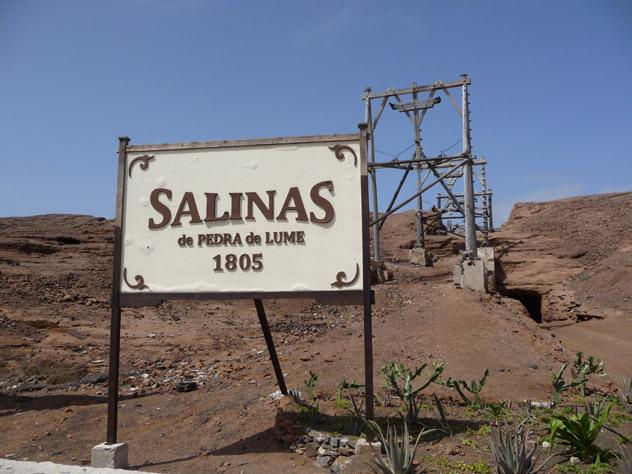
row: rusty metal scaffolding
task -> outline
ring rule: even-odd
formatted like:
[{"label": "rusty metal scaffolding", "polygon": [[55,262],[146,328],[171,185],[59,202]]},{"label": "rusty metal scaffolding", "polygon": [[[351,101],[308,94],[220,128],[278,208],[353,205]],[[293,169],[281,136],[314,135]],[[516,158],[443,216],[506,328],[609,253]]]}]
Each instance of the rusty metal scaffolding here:
[{"label": "rusty metal scaffolding", "polygon": [[[369,166],[372,200],[373,253],[378,269],[382,261],[380,231],[383,224],[390,215],[412,202],[416,203],[416,233],[415,248],[425,248],[423,204],[422,195],[436,185],[442,186],[444,194],[437,194],[436,215],[445,217],[448,222],[463,220],[465,233],[465,259],[477,259],[477,227],[482,231],[483,245],[488,245],[488,233],[493,230],[492,211],[492,191],[487,187],[486,160],[473,155],[471,148],[469,97],[470,78],[463,74],[458,80],[449,82],[438,81],[429,85],[418,85],[414,83],[407,89],[388,89],[382,92],[372,92],[371,88],[366,88],[363,98],[365,102],[365,119],[369,128]],[[461,118],[462,128],[462,153],[452,155],[426,156],[421,145],[421,124],[428,111],[442,101],[439,92],[445,95]],[[401,160],[397,157],[389,161],[375,161],[375,131],[387,105],[395,111],[405,114],[413,126],[414,150],[410,159]],[[385,212],[379,213],[377,172],[381,169],[398,169],[404,171]],[[416,172],[416,193],[398,203],[399,195],[412,170]],[[462,179],[464,191],[460,194],[455,193],[455,184]],[[460,105],[449,89],[460,89],[461,98]],[[379,101],[377,113],[373,115],[373,101]],[[478,182],[480,191],[475,192],[475,177]],[[388,102],[392,98],[397,102]]]}]

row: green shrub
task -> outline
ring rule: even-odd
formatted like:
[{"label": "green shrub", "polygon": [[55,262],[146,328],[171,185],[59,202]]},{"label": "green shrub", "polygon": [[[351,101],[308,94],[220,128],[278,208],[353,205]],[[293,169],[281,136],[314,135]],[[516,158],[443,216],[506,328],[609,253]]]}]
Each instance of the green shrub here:
[{"label": "green shrub", "polygon": [[598,459],[602,462],[609,462],[614,459],[614,454],[611,450],[602,448],[595,444],[597,438],[608,419],[609,413],[612,405],[609,403],[602,408],[597,416],[592,416],[588,409],[584,411],[581,415],[576,413],[570,415],[558,414],[545,418],[549,432],[548,439],[551,443],[557,442],[566,448],[569,455],[575,455],[579,457],[585,462],[593,463]]}]

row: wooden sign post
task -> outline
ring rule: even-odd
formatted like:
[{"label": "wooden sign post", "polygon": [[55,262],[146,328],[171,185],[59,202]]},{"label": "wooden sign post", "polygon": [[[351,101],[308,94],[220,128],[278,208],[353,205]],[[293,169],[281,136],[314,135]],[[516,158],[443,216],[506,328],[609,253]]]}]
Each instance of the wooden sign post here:
[{"label": "wooden sign post", "polygon": [[[97,463],[115,468],[126,464],[127,447],[117,443],[117,426],[121,309],[127,306],[155,306],[166,300],[253,299],[281,393],[288,394],[263,305],[263,299],[312,298],[324,304],[358,304],[364,307],[364,353],[367,418],[373,418],[373,372],[367,167],[367,125],[360,124],[358,134],[148,145],[131,145],[128,137],[119,138],[114,263],[113,268],[107,430],[106,443],[95,447]],[[113,447],[124,446],[125,457],[114,460]]]}]

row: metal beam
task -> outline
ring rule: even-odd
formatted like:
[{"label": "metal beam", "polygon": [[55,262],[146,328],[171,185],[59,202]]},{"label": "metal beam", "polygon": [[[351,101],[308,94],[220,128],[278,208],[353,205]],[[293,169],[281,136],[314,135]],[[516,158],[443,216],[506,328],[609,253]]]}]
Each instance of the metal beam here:
[{"label": "metal beam", "polygon": [[[409,173],[413,169],[412,166],[408,166],[403,176],[400,181],[398,186],[392,198],[386,211],[386,213],[389,213],[392,209],[393,205],[394,205],[397,198]],[[382,221],[379,225],[379,226],[380,231],[385,221]]]},{"label": "metal beam", "polygon": [[[465,215],[465,211],[455,197],[448,185],[442,180],[439,181],[439,182],[445,190],[452,200],[453,204],[457,207],[457,209]],[[432,173],[433,173],[435,177],[439,178],[439,175],[435,168],[430,164],[429,163],[429,168]]]},{"label": "metal beam", "polygon": [[[448,157],[438,157],[415,159],[415,158],[408,160],[393,160],[386,162],[377,162],[373,164],[369,164],[369,168],[392,168],[392,167],[405,169],[407,165],[419,163],[423,164],[428,162],[432,162],[432,165],[438,168],[450,166],[450,162],[459,162],[466,158],[465,156],[459,155],[458,156]],[[474,166],[486,163],[479,160],[472,160],[472,165]],[[435,161],[440,163],[436,164],[435,165]]]},{"label": "metal beam", "polygon": [[380,107],[376,116],[374,120],[373,118],[372,130],[375,130],[376,127],[388,101],[388,97],[384,97],[380,105]]},{"label": "metal beam", "polygon": [[441,97],[431,97],[424,101],[420,101],[414,100],[412,102],[395,104],[391,103],[389,104],[393,110],[396,110],[402,112],[408,112],[422,110],[426,110],[433,107],[441,102]]},{"label": "metal beam", "polygon": [[461,118],[463,117],[462,111],[460,109],[455,99],[452,95],[447,88],[442,88],[441,90],[447,95],[453,107]]},{"label": "metal beam", "polygon": [[434,161],[447,162],[452,160],[455,161],[460,161],[464,159],[466,155],[461,154],[457,155],[440,157],[430,157],[412,158],[408,160],[397,160],[399,159],[383,162],[377,162],[373,164],[370,164],[370,166],[379,166],[393,164],[411,164],[423,162]]},{"label": "metal beam", "polygon": [[373,226],[378,223],[384,220],[389,216],[411,202],[412,201],[417,198],[418,195],[421,194],[429,189],[442,179],[444,179],[465,165],[466,161],[465,159],[460,165],[456,166],[447,172],[440,176],[440,178],[432,182],[421,189],[420,192],[416,193],[408,198],[404,201],[392,209],[389,213],[385,213],[377,219],[371,222],[370,225]]},{"label": "metal beam", "polygon": [[410,88],[398,89],[388,89],[387,91],[378,93],[365,93],[364,99],[370,98],[371,99],[411,94],[414,92],[429,92],[433,90],[442,89],[461,87],[465,84],[469,85],[471,82],[469,77],[461,78],[461,79],[445,83],[438,81],[430,85],[418,85]]},{"label": "metal beam", "polygon": [[[422,181],[422,170],[421,165],[419,162],[416,166],[417,170],[417,182],[416,180],[418,194],[417,198],[416,227],[416,240],[414,246],[420,248],[425,248],[425,235],[423,225],[423,205],[422,192],[421,190],[423,186]],[[423,153],[421,147],[420,116],[418,108],[413,108],[414,126],[415,152],[415,158],[419,159],[423,157]],[[418,94],[415,90],[412,95],[412,104],[418,103]],[[413,83],[413,89],[417,84]],[[403,108],[407,104],[401,104]],[[399,111],[407,111],[403,109]]]},{"label": "metal beam", "polygon": [[[413,117],[411,115],[409,111],[403,110],[405,111],[403,111],[413,124],[414,125],[415,125],[415,121]],[[399,103],[403,103],[402,99],[397,95],[393,95],[393,96]]]},{"label": "metal beam", "polygon": [[[375,160],[375,154],[374,135],[371,105],[371,100],[366,99],[365,121],[368,125],[368,136],[370,145],[369,156],[370,163],[374,164]],[[372,203],[374,220],[379,217],[379,213],[377,189],[377,169],[369,167],[368,170],[370,176],[371,182]],[[373,241],[374,259],[376,263],[378,282],[380,278],[381,247],[379,227],[375,227],[373,230]],[[371,88],[366,88],[369,93]]]},{"label": "metal beam", "polygon": [[463,154],[469,157],[465,162],[464,171],[464,203],[465,211],[464,215],[465,219],[465,241],[466,245],[465,252],[469,259],[477,259],[477,250],[474,197],[472,169],[471,144],[469,109],[469,103],[468,84],[464,83],[462,86],[462,116],[463,136],[462,140],[463,146]]}]

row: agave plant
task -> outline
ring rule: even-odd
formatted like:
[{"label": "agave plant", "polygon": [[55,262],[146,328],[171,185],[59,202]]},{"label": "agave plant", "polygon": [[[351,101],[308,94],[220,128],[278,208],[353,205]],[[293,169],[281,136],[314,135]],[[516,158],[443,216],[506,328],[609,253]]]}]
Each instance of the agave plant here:
[{"label": "agave plant", "polygon": [[296,389],[289,389],[288,394],[289,398],[296,404],[300,406],[309,406],[309,405],[305,400],[303,396],[302,392]]},{"label": "agave plant", "polygon": [[364,402],[361,398],[358,402],[354,396],[350,396],[351,408],[346,408],[349,413],[345,420],[344,425],[345,433],[353,435],[360,435],[365,424],[365,419],[363,409]]},{"label": "agave plant", "polygon": [[376,474],[413,474],[416,468],[414,461],[415,456],[420,440],[422,436],[434,431],[435,430],[421,430],[414,442],[410,445],[408,426],[405,419],[402,420],[403,429],[400,435],[396,425],[388,422],[386,435],[375,421],[371,420],[367,421],[370,428],[384,447],[386,455],[386,459],[382,458],[379,452],[374,452],[374,459],[371,464],[372,471]]},{"label": "agave plant", "polygon": [[499,428],[496,433],[492,438],[491,447],[492,455],[496,464],[498,474],[535,474],[543,469],[547,463],[551,459],[551,455],[538,466],[537,463],[542,453],[538,451],[538,445],[534,444],[533,448],[529,449],[528,444],[528,437],[525,429],[524,424],[519,424],[515,429],[511,430],[507,428],[503,429]]},{"label": "agave plant", "polygon": [[622,403],[628,412],[632,414],[632,376],[628,379],[624,379],[623,387],[620,390],[619,397]]},{"label": "agave plant", "polygon": [[621,446],[621,450],[620,457],[621,459],[619,463],[619,471],[624,474],[632,474],[632,449],[627,449],[623,446]]}]

